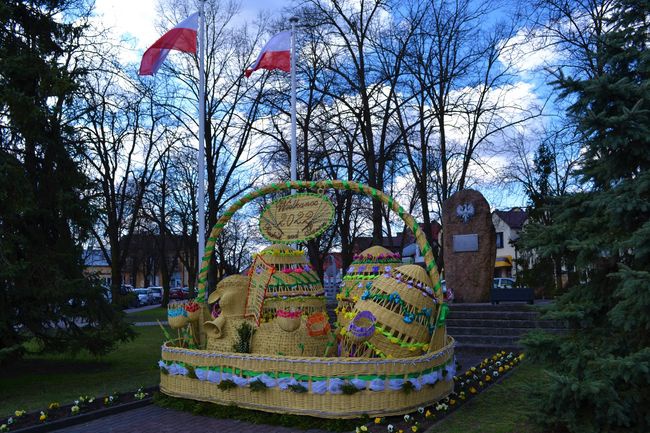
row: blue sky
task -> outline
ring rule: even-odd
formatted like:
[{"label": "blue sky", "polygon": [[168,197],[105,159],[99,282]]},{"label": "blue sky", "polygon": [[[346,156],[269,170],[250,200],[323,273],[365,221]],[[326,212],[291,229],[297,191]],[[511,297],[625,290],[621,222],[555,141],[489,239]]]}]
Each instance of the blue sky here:
[{"label": "blue sky", "polygon": [[[146,48],[159,38],[165,30],[157,28],[159,18],[157,13],[158,5],[158,0],[96,0],[95,11],[97,18],[105,26],[111,28],[116,39],[129,38],[122,43],[122,54],[124,60],[137,64]],[[479,188],[493,207],[503,208],[526,205],[526,199],[519,191],[506,189],[501,187],[489,186]],[[259,12],[266,11],[279,14],[281,9],[290,5],[290,0],[242,0],[241,5],[241,11],[240,18],[245,21],[253,21]],[[520,83],[539,84],[531,71],[542,64],[547,57],[554,54],[533,48],[528,53],[519,53],[522,70],[520,77]],[[495,164],[502,166],[509,163],[507,155],[499,156],[492,160]],[[531,87],[523,97],[537,98],[539,90]]]}]

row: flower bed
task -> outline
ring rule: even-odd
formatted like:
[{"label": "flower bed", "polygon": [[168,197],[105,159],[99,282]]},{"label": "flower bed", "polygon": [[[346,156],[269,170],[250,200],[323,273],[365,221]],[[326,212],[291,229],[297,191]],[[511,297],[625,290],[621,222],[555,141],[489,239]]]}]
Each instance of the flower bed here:
[{"label": "flower bed", "polygon": [[517,355],[502,351],[489,358],[484,359],[479,365],[472,367],[462,374],[454,376],[455,390],[447,397],[429,406],[421,406],[415,412],[401,416],[378,418],[374,418],[372,422],[356,427],[356,433],[366,432],[375,433],[414,433],[427,430],[434,424],[462,406],[481,392],[500,380],[514,369],[524,358],[524,353]]},{"label": "flower bed", "polygon": [[[0,432],[10,432],[28,430],[35,427],[44,427],[49,424],[58,424],[65,419],[71,421],[65,425],[72,425],[86,420],[90,414],[92,419],[100,417],[99,413],[106,412],[106,414],[115,413],[121,410],[106,411],[110,408],[118,408],[133,405],[137,402],[149,401],[152,393],[157,387],[149,388],[140,388],[136,391],[117,393],[107,396],[97,397],[85,395],[79,397],[69,404],[62,404],[55,402],[50,403],[47,408],[31,412],[19,409],[9,416],[0,419]],[[63,424],[55,428],[64,427]]]}]

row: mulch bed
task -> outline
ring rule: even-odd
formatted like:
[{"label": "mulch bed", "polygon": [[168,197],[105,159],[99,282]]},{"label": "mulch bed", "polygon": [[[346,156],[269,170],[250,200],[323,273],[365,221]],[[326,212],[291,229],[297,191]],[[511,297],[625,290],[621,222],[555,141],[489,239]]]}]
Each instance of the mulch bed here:
[{"label": "mulch bed", "polygon": [[[153,392],[157,391],[158,387],[141,388],[141,393],[137,398],[136,395],[140,390],[114,394],[95,398],[80,396],[78,403],[74,402],[66,405],[50,404],[50,407],[38,411],[26,412],[19,416],[13,414],[8,417],[0,418],[0,432],[17,432],[30,433],[50,431],[85,422],[146,405],[151,403]],[[71,409],[75,405],[79,407],[78,413],[74,414]]]}]

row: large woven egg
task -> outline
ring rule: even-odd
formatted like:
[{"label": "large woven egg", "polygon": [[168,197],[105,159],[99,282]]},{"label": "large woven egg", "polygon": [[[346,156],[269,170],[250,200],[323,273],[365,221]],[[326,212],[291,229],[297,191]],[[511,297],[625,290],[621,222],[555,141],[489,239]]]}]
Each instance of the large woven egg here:
[{"label": "large woven egg", "polygon": [[386,272],[376,278],[370,288],[364,290],[359,300],[354,307],[356,312],[369,311],[376,318],[375,333],[366,344],[373,350],[374,356],[401,358],[405,357],[418,356],[427,350],[435,323],[435,318],[437,303],[430,277],[424,269],[417,265],[403,265]]},{"label": "large woven egg", "polygon": [[354,256],[354,260],[348,269],[343,279],[340,291],[337,296],[338,304],[336,310],[339,328],[345,328],[349,323],[354,315],[353,311],[354,305],[360,298],[363,292],[371,286],[373,281],[379,276],[386,272],[390,272],[395,267],[401,264],[399,253],[393,253],[387,249],[380,246],[373,246]]}]

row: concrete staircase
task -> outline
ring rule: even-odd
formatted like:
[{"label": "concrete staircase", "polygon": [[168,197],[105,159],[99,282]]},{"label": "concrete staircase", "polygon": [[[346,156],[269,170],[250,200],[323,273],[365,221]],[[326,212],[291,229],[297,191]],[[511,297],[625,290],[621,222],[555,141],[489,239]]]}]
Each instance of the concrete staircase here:
[{"label": "concrete staircase", "polygon": [[563,326],[561,322],[541,320],[535,307],[522,303],[503,303],[494,305],[486,304],[451,304],[447,324],[447,333],[456,339],[458,349],[467,352],[487,352],[496,350],[517,351],[522,349],[519,339],[531,330],[541,328],[553,332],[562,332]]}]

